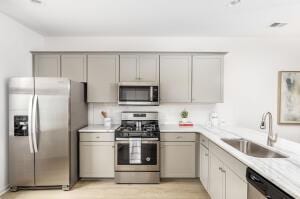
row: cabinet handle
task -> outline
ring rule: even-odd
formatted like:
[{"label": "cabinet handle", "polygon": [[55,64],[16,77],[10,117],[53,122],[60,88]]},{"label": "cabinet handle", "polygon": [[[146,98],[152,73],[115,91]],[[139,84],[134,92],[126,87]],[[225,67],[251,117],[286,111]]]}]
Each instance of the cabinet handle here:
[{"label": "cabinet handle", "polygon": [[112,148],[115,148],[115,146],[112,146]]},{"label": "cabinet handle", "polygon": [[101,136],[96,136],[97,139],[101,138],[99,137]]},{"label": "cabinet handle", "polygon": [[219,167],[219,170],[222,171],[222,169],[223,168]]},{"label": "cabinet handle", "polygon": [[205,155],[206,156],[208,156],[207,152]]},{"label": "cabinet handle", "polygon": [[182,138],[182,136],[176,136],[176,139],[178,139]]},{"label": "cabinet handle", "polygon": [[202,142],[205,142],[204,138],[203,140],[202,138]]}]

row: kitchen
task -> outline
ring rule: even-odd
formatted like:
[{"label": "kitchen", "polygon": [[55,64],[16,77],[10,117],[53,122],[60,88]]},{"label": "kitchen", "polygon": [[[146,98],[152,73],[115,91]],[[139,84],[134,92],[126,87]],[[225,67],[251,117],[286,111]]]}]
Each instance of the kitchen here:
[{"label": "kitchen", "polygon": [[[70,2],[65,0],[60,7],[57,1],[44,1],[15,2],[4,1],[0,3],[1,19],[4,28],[1,52],[1,65],[3,88],[1,95],[2,120],[1,124],[1,169],[0,190],[2,198],[60,198],[64,197],[85,198],[173,198],[300,198],[300,188],[300,155],[299,118],[297,114],[297,92],[288,93],[286,89],[292,86],[297,90],[299,65],[299,42],[297,28],[293,24],[299,4],[293,0],[286,4],[278,0],[275,4],[241,1],[225,1],[220,5],[216,3],[194,2],[190,6],[176,1],[172,7],[177,11],[182,7],[191,9],[198,16],[203,16],[192,9],[196,5],[228,11],[238,15],[243,10],[249,18],[234,19],[240,22],[253,23],[253,14],[246,12],[248,8],[265,10],[264,14],[258,10],[256,14],[264,19],[254,30],[249,27],[243,26],[247,31],[221,28],[217,30],[210,26],[208,36],[200,29],[189,26],[185,30],[172,27],[149,30],[147,25],[140,25],[140,30],[115,27],[92,28],[94,24],[103,25],[103,21],[86,21],[92,17],[85,12],[75,16],[79,8],[87,8],[101,16],[111,17],[112,22],[125,23],[116,10],[104,11],[115,6],[107,2],[86,4],[78,2],[69,10],[72,17],[85,19],[86,24],[74,23],[62,11]],[[119,2],[132,21],[128,26],[140,24],[136,16],[143,14],[132,12],[131,0],[127,4]],[[293,111],[289,112],[292,117],[285,117],[284,101],[291,95],[296,100]],[[62,155],[66,164],[57,164],[44,159]],[[171,23],[183,25],[184,20],[172,20],[172,16],[178,14],[170,11],[165,18]],[[137,8],[157,5],[158,2],[136,3]],[[280,27],[268,27],[279,20],[286,23]],[[51,137],[43,136],[43,132],[48,132],[47,128],[54,128]],[[30,167],[23,163],[29,155],[32,159]],[[29,95],[22,100],[22,88]],[[56,13],[55,20],[48,16],[49,12]],[[267,191],[261,190],[259,184],[267,186]],[[25,184],[23,176],[32,176]],[[223,11],[215,19],[225,17]],[[199,18],[198,25],[207,23]],[[237,25],[224,20],[224,24]],[[65,27],[61,24],[66,22],[71,24]],[[163,18],[156,16],[152,21]],[[21,139],[27,147],[22,147]],[[282,16],[276,16],[279,10]]]}]

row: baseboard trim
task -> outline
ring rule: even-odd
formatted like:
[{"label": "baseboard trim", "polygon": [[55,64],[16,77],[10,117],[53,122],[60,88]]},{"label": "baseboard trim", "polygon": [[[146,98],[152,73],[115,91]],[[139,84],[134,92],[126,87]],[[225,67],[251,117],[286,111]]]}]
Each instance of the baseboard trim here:
[{"label": "baseboard trim", "polygon": [[0,189],[0,196],[4,195],[5,193],[9,191],[9,186],[7,186],[5,187]]}]

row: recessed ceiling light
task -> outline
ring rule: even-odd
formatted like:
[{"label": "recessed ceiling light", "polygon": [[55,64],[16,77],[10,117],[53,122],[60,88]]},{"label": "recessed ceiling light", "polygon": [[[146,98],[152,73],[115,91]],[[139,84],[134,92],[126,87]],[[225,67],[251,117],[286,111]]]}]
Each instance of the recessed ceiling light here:
[{"label": "recessed ceiling light", "polygon": [[43,2],[40,0],[31,0],[32,4],[33,3],[41,4]]},{"label": "recessed ceiling light", "polygon": [[242,1],[240,0],[231,0],[230,3],[230,5],[234,5],[233,6],[238,4]]},{"label": "recessed ceiling light", "polygon": [[272,23],[270,26],[270,27],[275,28],[280,28],[287,25],[287,23],[275,22],[276,23]]}]

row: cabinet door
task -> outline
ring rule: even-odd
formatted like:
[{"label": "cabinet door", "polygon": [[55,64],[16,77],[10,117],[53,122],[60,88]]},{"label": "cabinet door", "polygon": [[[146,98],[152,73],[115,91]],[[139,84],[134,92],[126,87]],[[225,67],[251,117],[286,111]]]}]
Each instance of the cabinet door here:
[{"label": "cabinet door", "polygon": [[139,68],[138,66],[139,77],[138,77],[140,81],[149,82],[159,82],[159,59],[158,55],[140,55],[139,58]]},{"label": "cabinet door", "polygon": [[138,72],[138,61],[139,63],[138,56],[136,55],[120,55],[120,82],[126,82],[139,81]]},{"label": "cabinet door", "polygon": [[80,142],[80,177],[91,178],[93,177],[98,178],[113,178],[114,176],[114,142]]},{"label": "cabinet door", "polygon": [[61,76],[64,77],[68,78],[74,81],[81,82],[86,82],[86,55],[77,55],[73,54],[75,55],[62,55],[61,58]]},{"label": "cabinet door", "polygon": [[34,55],[34,75],[37,77],[60,77],[60,55],[51,54],[45,55],[47,54],[40,54],[38,55]]},{"label": "cabinet door", "polygon": [[88,86],[88,102],[117,102],[117,89],[118,65],[118,55],[88,55],[88,80],[87,78]]},{"label": "cabinet door", "polygon": [[209,159],[209,193],[212,199],[225,199],[225,194],[224,196],[225,190],[224,174],[221,170],[222,166],[223,168],[223,163],[211,153],[210,152]]},{"label": "cabinet door", "polygon": [[161,142],[161,177],[166,178],[194,178],[196,177],[195,170],[195,142]]},{"label": "cabinet door", "polygon": [[226,199],[247,199],[247,183],[241,179],[241,178],[228,168],[226,168]]},{"label": "cabinet door", "polygon": [[193,70],[192,93],[192,102],[210,103],[214,103],[223,102],[223,56],[193,56],[193,65],[192,72]]},{"label": "cabinet door", "polygon": [[208,184],[209,168],[209,156],[208,149],[206,148],[202,145],[200,145],[200,180],[205,189],[208,190]]},{"label": "cabinet door", "polygon": [[176,56],[160,56],[160,94],[161,102],[191,102],[191,56]]}]

